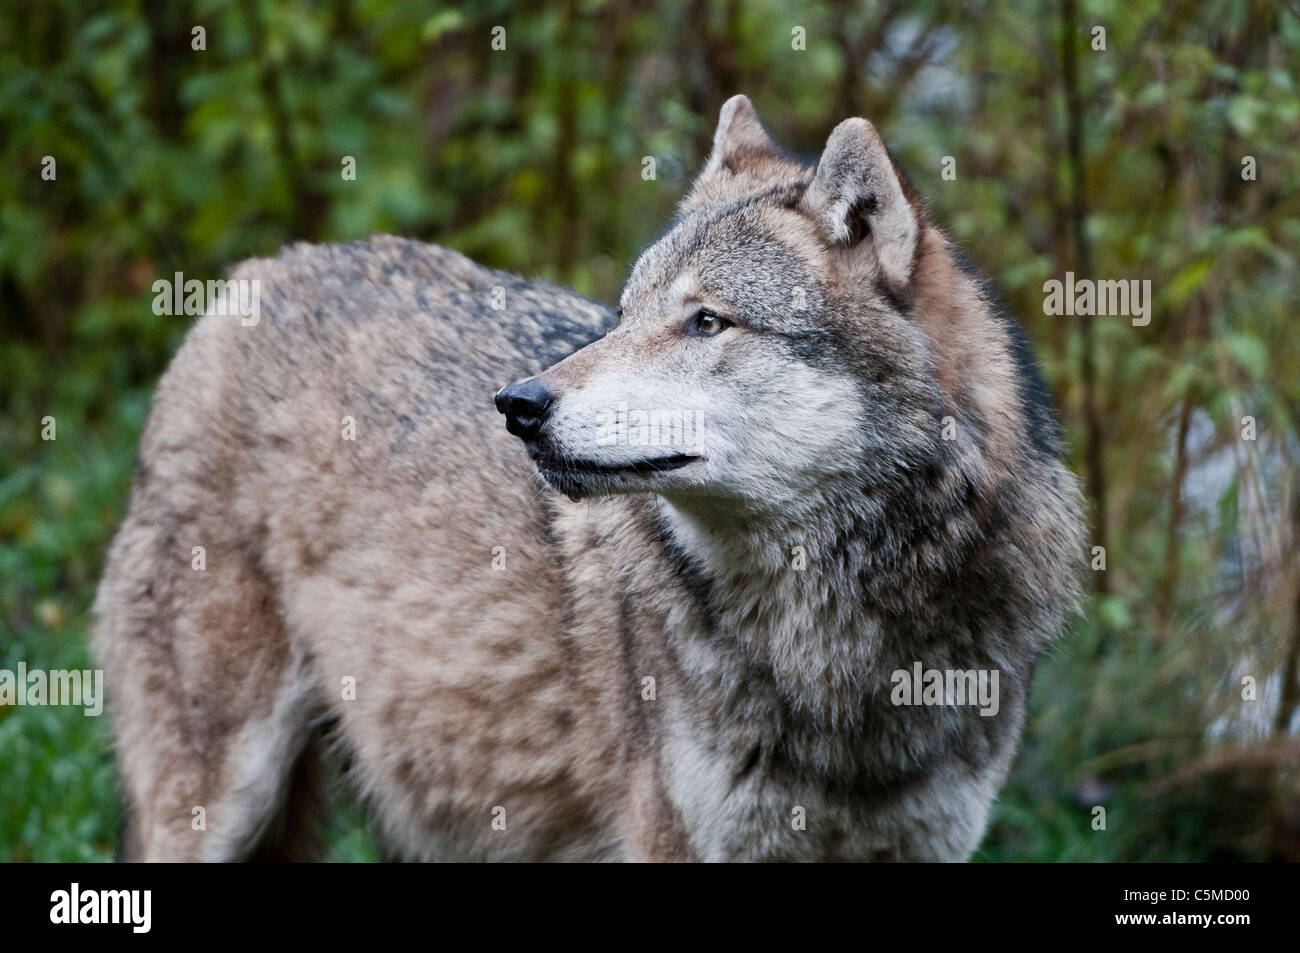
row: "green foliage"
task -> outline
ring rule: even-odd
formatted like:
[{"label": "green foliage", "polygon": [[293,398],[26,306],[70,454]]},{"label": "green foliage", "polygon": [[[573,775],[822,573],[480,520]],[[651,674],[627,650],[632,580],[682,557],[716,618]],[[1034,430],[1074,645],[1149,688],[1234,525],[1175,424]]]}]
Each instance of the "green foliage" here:
[{"label": "green foliage", "polygon": [[[1060,406],[1076,470],[1088,474],[1097,534],[1109,564],[1076,629],[1040,667],[1017,771],[996,808],[982,860],[1188,860],[1300,856],[1296,765],[1297,695],[1282,679],[1297,651],[1296,464],[1300,366],[1292,325],[1297,287],[1300,23],[1291,4],[1142,0],[1071,2],[888,3],[578,0],[518,10],[505,1],[430,4],[413,0],[196,0],[14,0],[0,25],[0,668],[84,668],[90,607],[105,548],[123,511],[151,387],[185,332],[189,319],[153,315],[151,283],[176,271],[204,279],[292,240],[343,241],[389,231],[451,245],[484,263],[558,281],[613,301],[632,259],[666,221],[707,151],[718,106],[731,92],[748,92],[775,136],[812,162],[834,123],[852,114],[872,118],[957,244],[989,276],[1028,330]],[[0,708],[0,860],[103,860],[113,853],[118,802],[106,721],[63,708]],[[1150,325],[1045,317],[1042,283],[1086,262],[1091,277],[1149,279],[1156,297]],[[374,859],[358,810],[345,807],[330,823],[331,859]],[[494,25],[507,27],[507,50],[489,48]],[[1245,675],[1261,685],[1258,702],[1241,699]],[[40,440],[43,417],[57,419],[57,441]],[[1073,87],[1062,64],[1067,45],[1078,61]],[[1091,829],[1095,805],[1107,807],[1107,831]],[[1106,50],[1091,49],[1093,26],[1106,26]],[[806,28],[807,50],[792,50],[792,27]],[[957,179],[940,178],[943,157],[956,158]],[[56,157],[57,179],[41,179],[44,156]],[[1245,416],[1256,420],[1258,440],[1240,439]],[[206,49],[192,49],[193,27],[206,29]],[[644,156],[655,157],[655,179],[642,178]],[[1070,110],[1077,109],[1077,158],[1071,143]],[[1243,159],[1253,157],[1257,178],[1242,179]]]}]

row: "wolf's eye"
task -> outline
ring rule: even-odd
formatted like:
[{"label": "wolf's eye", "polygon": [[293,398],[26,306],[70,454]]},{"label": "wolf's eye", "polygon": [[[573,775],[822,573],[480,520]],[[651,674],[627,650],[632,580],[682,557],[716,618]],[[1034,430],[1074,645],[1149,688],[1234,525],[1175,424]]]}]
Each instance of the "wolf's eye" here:
[{"label": "wolf's eye", "polygon": [[685,333],[692,336],[716,336],[728,327],[732,326],[732,322],[706,309],[701,309],[687,318],[684,327]]}]

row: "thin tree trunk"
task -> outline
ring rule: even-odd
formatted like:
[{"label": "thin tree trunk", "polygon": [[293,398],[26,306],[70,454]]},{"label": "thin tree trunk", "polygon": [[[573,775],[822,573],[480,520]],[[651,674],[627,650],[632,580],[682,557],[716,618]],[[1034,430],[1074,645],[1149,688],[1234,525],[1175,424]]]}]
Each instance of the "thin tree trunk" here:
[{"label": "thin tree trunk", "polygon": [[[1067,110],[1067,147],[1071,186],[1070,199],[1075,271],[1084,279],[1092,276],[1091,248],[1086,231],[1087,205],[1082,137],[1082,100],[1079,88],[1077,61],[1078,20],[1075,0],[1062,0],[1062,59],[1064,88]],[[1085,431],[1085,482],[1094,510],[1094,544],[1109,550],[1109,539],[1101,414],[1098,409],[1093,324],[1091,317],[1078,316],[1077,325],[1081,338],[1082,361],[1080,385],[1081,415]],[[1104,592],[1108,590],[1107,573],[1092,573],[1097,591]]]},{"label": "thin tree trunk", "polygon": [[245,0],[243,8],[251,29],[259,68],[259,82],[270,115],[279,163],[291,200],[288,225],[291,239],[298,240],[319,238],[319,225],[327,218],[328,198],[312,184],[310,170],[299,160],[292,139],[292,117],[284,92],[279,69],[269,62],[266,42],[269,26],[258,0]]},{"label": "thin tree trunk", "polygon": [[[1274,723],[1274,734],[1279,735],[1286,734],[1292,719],[1300,709],[1300,549],[1295,548],[1300,539],[1300,481],[1294,481],[1291,490],[1291,523],[1292,569],[1290,580],[1292,587],[1292,612],[1290,641],[1283,664],[1281,694],[1280,700]],[[1288,401],[1291,420],[1300,419],[1300,407],[1294,401]]]},{"label": "thin tree trunk", "polygon": [[555,192],[546,198],[559,211],[557,243],[555,250],[555,263],[558,279],[571,283],[580,232],[578,192],[573,173],[573,156],[577,146],[577,121],[576,80],[573,74],[579,59],[575,54],[574,32],[577,28],[577,12],[574,0],[568,0],[564,6],[558,53],[556,118],[558,130],[551,165],[550,183]]},{"label": "thin tree trunk", "polygon": [[1165,633],[1172,617],[1173,600],[1178,581],[1179,569],[1179,540],[1183,511],[1183,489],[1188,463],[1188,452],[1187,443],[1193,407],[1192,393],[1188,393],[1182,399],[1177,433],[1175,465],[1170,492],[1170,508],[1164,570],[1157,600],[1158,632]]}]

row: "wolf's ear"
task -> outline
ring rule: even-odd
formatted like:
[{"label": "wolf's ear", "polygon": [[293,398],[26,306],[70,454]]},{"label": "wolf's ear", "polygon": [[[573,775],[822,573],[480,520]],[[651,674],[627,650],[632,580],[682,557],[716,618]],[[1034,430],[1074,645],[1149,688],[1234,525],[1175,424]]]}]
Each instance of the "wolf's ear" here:
[{"label": "wolf's ear", "polygon": [[715,131],[712,153],[700,177],[708,176],[722,170],[733,172],[745,164],[746,160],[758,160],[781,157],[780,150],[761,125],[752,103],[744,94],[738,94],[727,100],[721,108],[718,125]]},{"label": "wolf's ear", "polygon": [[726,199],[761,186],[766,181],[779,173],[786,163],[780,147],[771,139],[761,124],[750,100],[745,95],[734,95],[722,106],[710,156],[682,206],[683,210],[712,201]]},{"label": "wolf's ear", "polygon": [[883,276],[896,288],[906,287],[910,282],[912,265],[919,237],[919,224],[916,212],[904,193],[901,181],[880,137],[873,126],[864,119],[855,118],[843,121],[832,131],[811,183],[804,196],[803,206],[822,226],[833,245],[846,248],[869,242],[874,251]]}]

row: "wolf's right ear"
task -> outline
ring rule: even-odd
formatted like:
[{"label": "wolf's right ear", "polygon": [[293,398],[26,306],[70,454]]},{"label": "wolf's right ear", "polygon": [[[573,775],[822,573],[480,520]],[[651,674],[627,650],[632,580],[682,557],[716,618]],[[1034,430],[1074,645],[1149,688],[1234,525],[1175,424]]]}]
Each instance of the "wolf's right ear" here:
[{"label": "wolf's right ear", "polygon": [[751,101],[742,93],[727,100],[722,106],[710,156],[683,205],[687,208],[713,200],[726,198],[737,189],[750,187],[773,172],[773,163],[785,161],[780,148],[770,137],[761,124]]},{"label": "wolf's right ear", "polygon": [[761,124],[751,101],[744,94],[738,94],[727,100],[721,108],[718,125],[715,131],[712,153],[701,176],[706,176],[721,170],[734,171],[748,159],[780,158],[780,149],[769,136]]},{"label": "wolf's right ear", "polygon": [[920,231],[917,213],[905,194],[901,182],[884,144],[874,127],[863,118],[842,121],[832,132],[802,202],[803,208],[821,225],[831,244],[847,249],[868,242],[873,249],[883,276],[896,288],[904,288],[909,284]]}]

